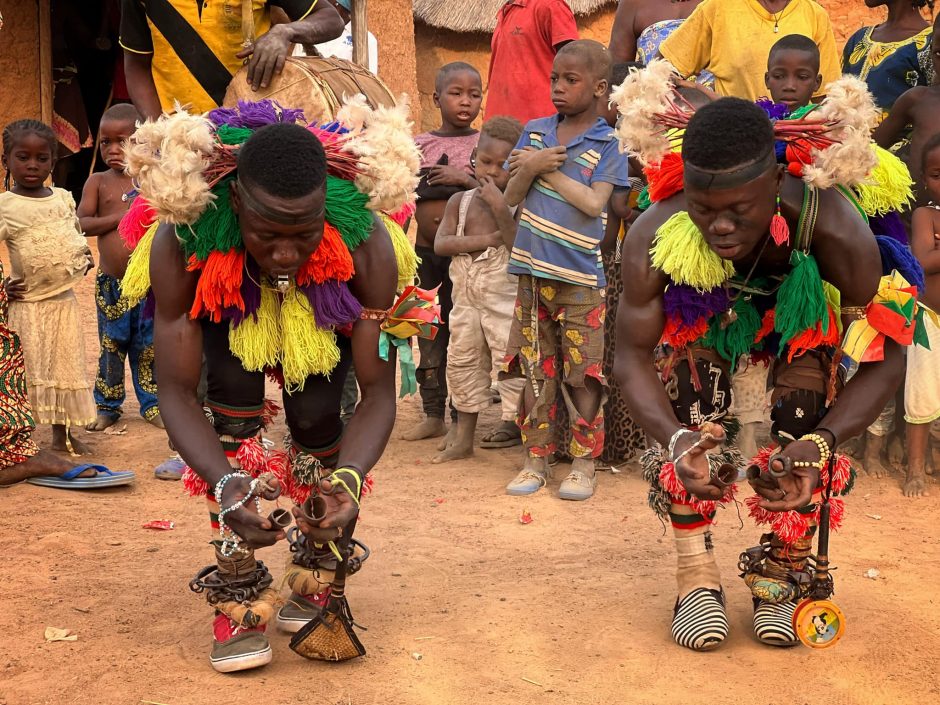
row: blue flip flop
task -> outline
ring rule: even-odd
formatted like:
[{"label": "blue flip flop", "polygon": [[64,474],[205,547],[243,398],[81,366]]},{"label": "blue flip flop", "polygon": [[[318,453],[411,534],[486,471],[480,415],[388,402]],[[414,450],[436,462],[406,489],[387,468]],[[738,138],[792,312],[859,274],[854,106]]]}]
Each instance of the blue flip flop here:
[{"label": "blue flip flop", "polygon": [[[121,471],[115,472],[102,465],[94,464],[84,464],[75,467],[61,476],[44,476],[29,478],[25,482],[35,485],[63,489],[94,489],[127,485],[132,484],[135,480],[135,473],[131,471]],[[97,475],[90,477],[77,477],[83,472],[90,469],[96,470]]]}]

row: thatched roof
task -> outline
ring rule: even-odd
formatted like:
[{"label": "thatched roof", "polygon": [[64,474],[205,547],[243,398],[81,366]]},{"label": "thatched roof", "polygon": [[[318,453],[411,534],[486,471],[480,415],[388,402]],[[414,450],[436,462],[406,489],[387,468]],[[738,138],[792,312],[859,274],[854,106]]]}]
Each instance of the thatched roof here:
[{"label": "thatched roof", "polygon": [[[413,8],[415,18],[430,26],[458,32],[477,32],[490,33],[495,29],[497,13],[506,0],[463,0],[459,1],[437,0],[413,0]],[[606,6],[616,4],[616,0],[567,0],[575,15],[578,16],[591,14]]]}]

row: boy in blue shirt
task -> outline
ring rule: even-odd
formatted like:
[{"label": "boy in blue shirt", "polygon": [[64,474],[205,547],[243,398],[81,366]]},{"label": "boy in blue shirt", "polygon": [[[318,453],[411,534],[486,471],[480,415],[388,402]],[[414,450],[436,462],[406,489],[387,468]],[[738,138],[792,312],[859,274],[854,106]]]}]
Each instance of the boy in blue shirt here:
[{"label": "boy in blue shirt", "polygon": [[510,206],[524,202],[514,239],[505,243],[511,251],[509,273],[520,275],[517,301],[503,372],[507,375],[524,375],[527,381],[518,420],[527,454],[524,468],[506,488],[509,495],[531,495],[547,483],[549,455],[554,451],[553,430],[559,389],[570,419],[572,439],[568,451],[573,458],[571,471],[559,487],[559,497],[580,501],[594,495],[594,459],[602,453],[604,441],[603,404],[606,382],[602,369],[606,284],[600,250],[605,231],[606,207],[614,186],[627,186],[627,156],[620,153],[611,129],[598,112],[599,99],[607,93],[612,57],[604,46],[592,40],[577,40],[566,45],[557,53],[551,74],[552,102],[559,114],[530,121],[509,160],[511,177],[504,196]]}]

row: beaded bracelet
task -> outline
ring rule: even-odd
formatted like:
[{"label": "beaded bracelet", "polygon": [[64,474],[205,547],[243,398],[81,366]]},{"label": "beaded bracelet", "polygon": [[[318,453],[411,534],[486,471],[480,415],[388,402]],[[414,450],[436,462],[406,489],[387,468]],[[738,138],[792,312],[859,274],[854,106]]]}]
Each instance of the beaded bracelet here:
[{"label": "beaded bracelet", "polygon": [[240,546],[241,539],[225,522],[226,515],[242,507],[253,497],[257,512],[261,514],[261,502],[257,492],[259,479],[252,479],[248,491],[245,496],[228,507],[222,508],[221,500],[224,487],[229,480],[234,477],[251,477],[243,472],[233,472],[222,477],[216,485],[214,492],[217,503],[220,509],[218,516],[219,529],[221,545],[219,550],[223,557],[230,557],[238,551]]},{"label": "beaded bracelet", "polygon": [[801,436],[799,440],[813,442],[817,447],[820,457],[820,463],[825,463],[833,453],[827,441],[818,433],[810,433]]}]

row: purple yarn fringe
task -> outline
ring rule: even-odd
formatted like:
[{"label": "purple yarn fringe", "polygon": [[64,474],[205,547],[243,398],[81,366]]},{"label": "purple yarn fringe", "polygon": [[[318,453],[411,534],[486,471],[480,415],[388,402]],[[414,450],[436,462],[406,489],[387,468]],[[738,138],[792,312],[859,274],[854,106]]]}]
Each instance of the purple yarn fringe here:
[{"label": "purple yarn fringe", "polygon": [[763,97],[754,102],[755,104],[767,113],[768,117],[772,120],[781,120],[786,118],[789,112],[787,105],[782,103],[775,103],[769,98]]},{"label": "purple yarn fringe", "polygon": [[246,270],[243,274],[240,292],[245,305],[244,311],[234,307],[227,307],[222,310],[221,316],[223,320],[231,321],[236,327],[242,323],[246,317],[250,316],[256,319],[258,310],[261,304],[261,290],[257,283],[261,280],[260,268],[251,256],[245,255]]},{"label": "purple yarn fringe", "polygon": [[869,224],[871,229],[876,236],[885,236],[897,241],[904,245],[909,245],[909,240],[907,232],[899,213],[895,211],[891,211],[884,215],[869,217]]},{"label": "purple yarn fringe", "polygon": [[255,129],[274,123],[295,123],[299,121],[304,121],[304,114],[302,109],[285,108],[275,101],[267,99],[255,102],[238,100],[237,108],[220,107],[209,112],[208,117],[216,126],[225,125]]},{"label": "purple yarn fringe", "polygon": [[664,312],[668,318],[680,318],[683,324],[690,327],[696,324],[700,318],[708,319],[718,313],[726,311],[730,304],[726,290],[722,287],[717,287],[709,291],[701,292],[689,285],[675,284],[670,284],[664,294],[663,302]]},{"label": "purple yarn fringe", "polygon": [[328,281],[321,284],[312,284],[300,287],[312,306],[318,327],[323,328],[334,326],[343,326],[358,320],[362,310],[362,306],[352,294],[345,282]]}]

